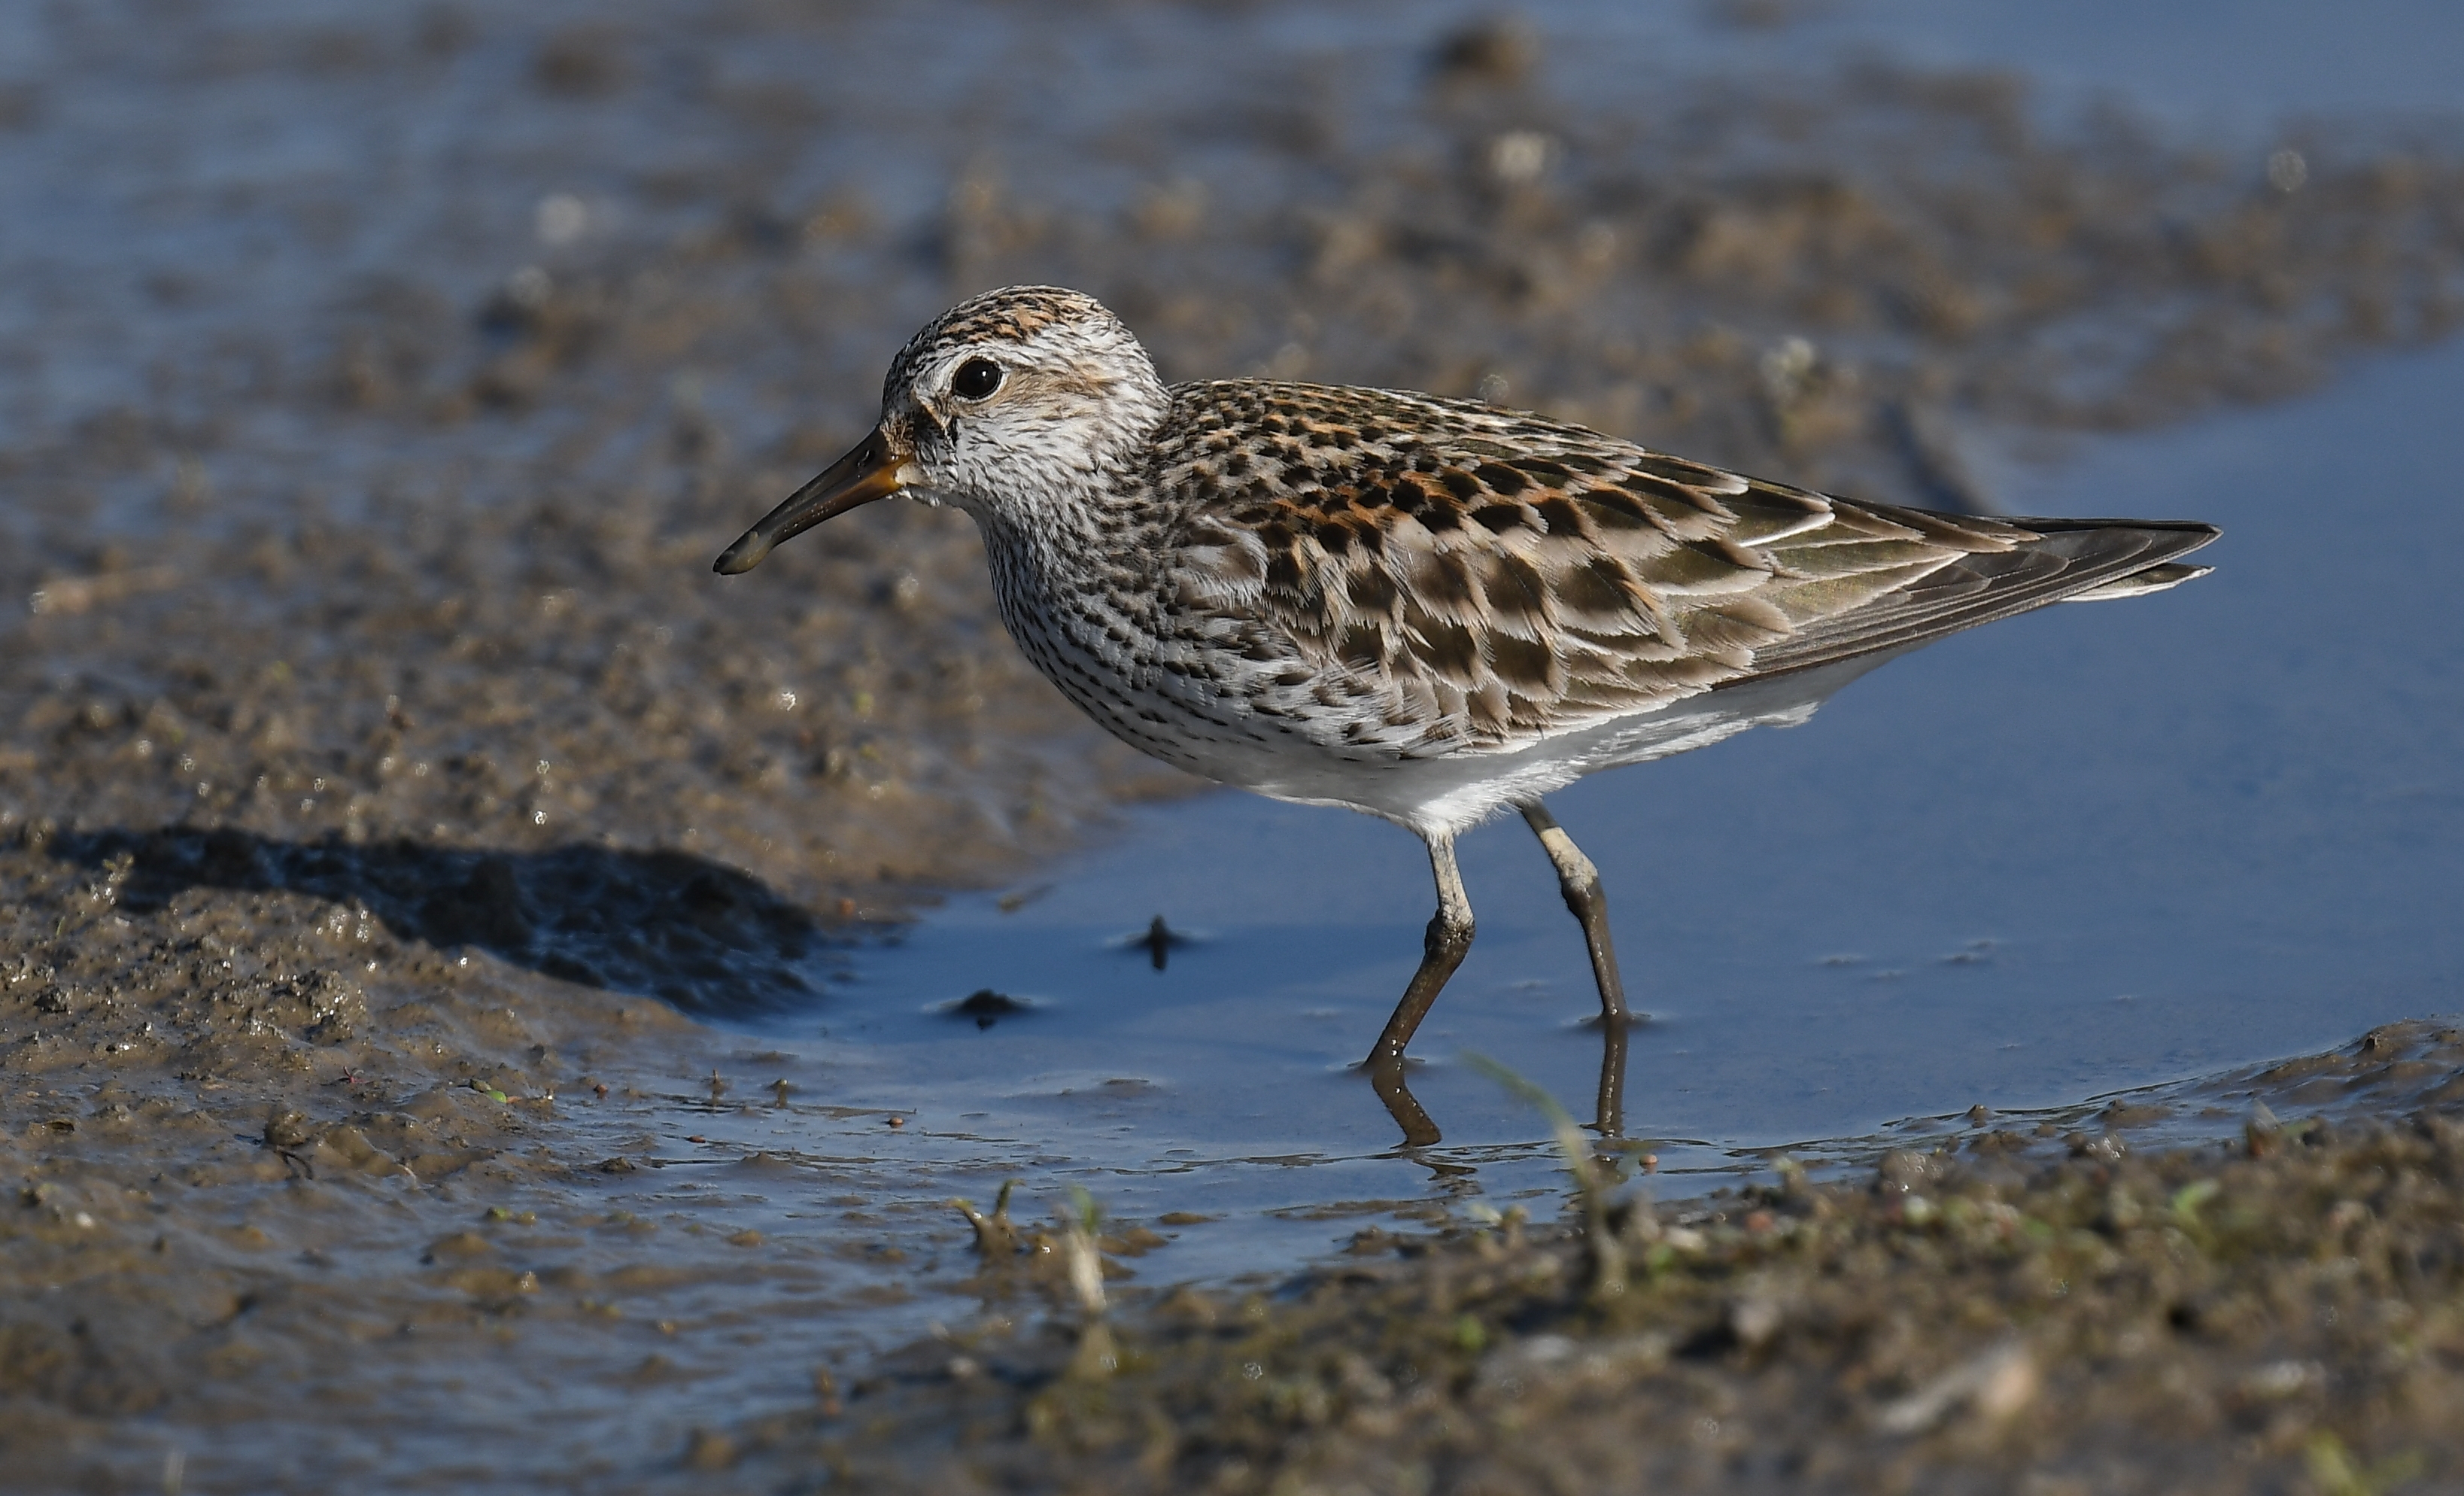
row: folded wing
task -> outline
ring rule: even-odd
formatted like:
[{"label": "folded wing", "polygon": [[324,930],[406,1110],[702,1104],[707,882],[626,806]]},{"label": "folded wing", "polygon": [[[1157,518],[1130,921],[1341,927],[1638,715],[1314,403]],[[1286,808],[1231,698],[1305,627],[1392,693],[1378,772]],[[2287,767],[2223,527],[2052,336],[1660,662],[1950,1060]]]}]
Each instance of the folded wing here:
[{"label": "folded wing", "polygon": [[1205,494],[1182,522],[1167,607],[1256,663],[1255,708],[1304,718],[1345,742],[1414,755],[1480,749],[1593,725],[1730,684],[1913,645],[2062,599],[2152,591],[2197,574],[2173,560],[2214,538],[2212,526],[2164,521],[1985,518],[1840,500],[1656,453],[1583,429],[1434,397],[1253,382],[1203,385],[1180,449],[1164,454],[1166,490]]}]

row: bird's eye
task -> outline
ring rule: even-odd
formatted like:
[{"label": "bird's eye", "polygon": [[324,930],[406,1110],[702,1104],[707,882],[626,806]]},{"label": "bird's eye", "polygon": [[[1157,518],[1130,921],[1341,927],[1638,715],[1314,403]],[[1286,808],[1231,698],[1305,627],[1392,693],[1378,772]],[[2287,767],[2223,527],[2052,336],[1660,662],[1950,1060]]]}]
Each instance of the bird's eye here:
[{"label": "bird's eye", "polygon": [[1003,377],[1001,366],[988,359],[975,358],[967,361],[958,367],[953,378],[951,387],[956,394],[968,399],[981,399],[990,395],[1000,386]]}]

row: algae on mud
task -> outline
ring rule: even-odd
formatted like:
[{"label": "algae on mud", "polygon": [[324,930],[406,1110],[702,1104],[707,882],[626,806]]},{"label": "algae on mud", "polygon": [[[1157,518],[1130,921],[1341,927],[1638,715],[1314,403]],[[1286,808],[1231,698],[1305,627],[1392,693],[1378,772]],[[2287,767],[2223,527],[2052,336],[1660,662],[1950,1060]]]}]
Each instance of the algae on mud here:
[{"label": "algae on mud", "polygon": [[[940,889],[1004,876],[1170,780],[1091,734],[1001,638],[963,521],[886,505],[750,588],[715,584],[707,555],[862,427],[884,357],[925,315],[989,283],[1058,278],[1118,305],[1176,375],[1255,371],[1488,395],[1796,481],[1933,503],[1990,502],[1960,462],[1959,429],[2105,430],[2303,388],[2358,352],[2441,337],[2464,311],[2464,149],[2438,132],[2316,126],[2258,150],[2184,143],[2120,112],[2050,120],[2010,77],[1879,67],[1786,78],[1669,77],[1609,99],[1557,97],[1545,54],[1503,32],[1424,36],[1391,13],[1331,53],[1265,43],[1220,7],[1116,11],[1092,61],[1080,11],[959,4],[839,11],[738,0],[719,7],[552,6],[508,14],[79,7],[44,12],[45,77],[0,77],[7,380],[0,398],[0,1148],[20,1193],[1,1218],[0,1442],[13,1479],[125,1489],[301,1486],[613,1487],[776,1473],[836,1433],[745,1422],[742,1410],[810,1402],[817,1365],[852,1389],[866,1353],[968,1305],[958,1221],[902,1198],[913,1172],[876,1116],[838,1116],[802,1061],[736,1039],[715,1021],[832,997],[831,955]],[[1257,1362],[1269,1412],[1190,1403],[1242,1461],[1352,1393]],[[795,1157],[697,1143],[695,1120],[773,1106],[822,1144]],[[1046,1408],[1097,1471],[1129,1456],[1074,1389]],[[2410,1452],[2405,1430],[2321,1420],[2365,1475]],[[853,1458],[899,1463],[938,1415],[932,1387]],[[1439,1274],[1325,1321],[1414,1327]],[[1841,1199],[1882,1284],[1903,1238]],[[1667,1280],[1671,1314],[1716,1325],[1710,1278]],[[2428,1171],[2453,1154],[2396,1134],[2366,1158]],[[1432,1354],[1504,1332],[1457,1308]],[[1914,1348],[1878,1374],[1921,1380],[1948,1362]],[[1773,1376],[1802,1373],[1786,1331],[1766,1339]],[[933,55],[930,77],[841,59]],[[2286,1399],[2343,1397],[2300,1370]],[[1500,1280],[1500,1309],[1553,1302]],[[1221,1372],[1202,1335],[1177,1366]]]}]

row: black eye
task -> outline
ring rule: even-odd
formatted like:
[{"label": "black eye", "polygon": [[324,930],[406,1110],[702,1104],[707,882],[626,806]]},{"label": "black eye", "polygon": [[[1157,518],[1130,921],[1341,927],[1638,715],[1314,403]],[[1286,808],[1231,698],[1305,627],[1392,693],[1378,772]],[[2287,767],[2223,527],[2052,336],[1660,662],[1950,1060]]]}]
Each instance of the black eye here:
[{"label": "black eye", "polygon": [[968,399],[981,399],[993,393],[1000,385],[1003,377],[1003,370],[999,364],[987,359],[976,358],[963,363],[954,374],[951,388],[956,394]]}]

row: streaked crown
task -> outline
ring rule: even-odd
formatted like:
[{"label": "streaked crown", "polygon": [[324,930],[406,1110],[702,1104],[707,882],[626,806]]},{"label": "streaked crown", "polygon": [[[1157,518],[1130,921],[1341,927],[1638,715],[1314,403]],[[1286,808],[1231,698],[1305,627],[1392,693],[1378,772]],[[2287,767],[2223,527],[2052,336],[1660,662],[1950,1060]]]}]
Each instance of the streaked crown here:
[{"label": "streaked crown", "polygon": [[1123,323],[1092,297],[1064,288],[1023,285],[987,293],[957,305],[918,332],[892,362],[883,392],[883,427],[901,437],[922,480],[912,489],[921,498],[951,503],[982,517],[1022,517],[1021,510],[1090,496],[1106,475],[1130,466],[1166,412],[1169,398],[1144,348]]}]

